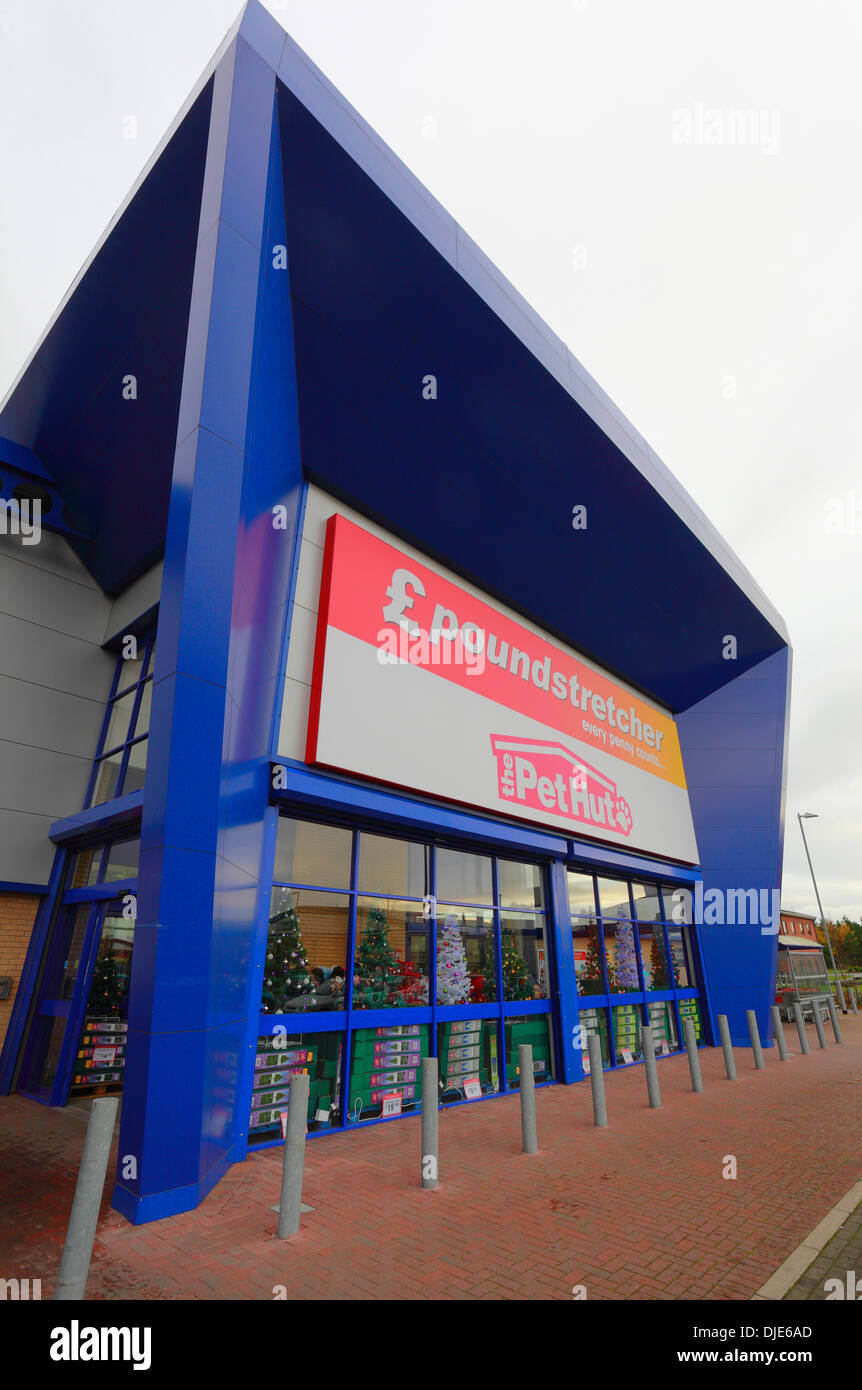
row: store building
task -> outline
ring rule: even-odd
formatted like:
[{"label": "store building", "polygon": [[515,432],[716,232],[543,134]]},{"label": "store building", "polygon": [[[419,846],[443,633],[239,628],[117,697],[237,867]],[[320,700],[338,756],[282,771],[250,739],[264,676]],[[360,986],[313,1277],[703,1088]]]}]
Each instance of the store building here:
[{"label": "store building", "polygon": [[787,1017],[792,1016],[792,1004],[797,1002],[801,1003],[816,996],[834,995],[823,950],[818,939],[813,917],[793,909],[781,907],[776,979],[776,1000]]},{"label": "store building", "polygon": [[[116,1208],[138,1223],[192,1208],[254,1145],[279,1141],[290,1073],[303,1066],[312,1077],[309,1129],[316,1135],[416,1111],[420,1057],[441,1057],[442,1104],[470,1103],[517,1088],[517,1044],[530,1041],[539,1082],[581,1081],[588,1032],[598,1032],[608,1067],[637,1062],[640,1023],[650,1020],[661,1052],[677,1050],[684,1017],[710,1042],[721,1011],[742,1043],[751,1006],[769,1044],[776,964],[775,924],[723,916],[715,905],[737,893],[765,901],[780,888],[790,649],[783,621],[691,499],[558,339],[260,7],[250,4],[67,297],[0,411],[2,730],[0,966],[10,980],[0,1086],[48,1104],[123,1086]],[[41,503],[41,536],[26,534],[32,501]]]}]

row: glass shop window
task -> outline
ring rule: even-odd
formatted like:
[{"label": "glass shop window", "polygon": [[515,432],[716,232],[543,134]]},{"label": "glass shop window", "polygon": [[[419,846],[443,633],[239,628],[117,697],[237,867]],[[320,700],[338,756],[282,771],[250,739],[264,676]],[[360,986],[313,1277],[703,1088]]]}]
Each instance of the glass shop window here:
[{"label": "glass shop window", "polygon": [[359,836],[359,854],[357,887],[360,892],[390,894],[401,897],[424,898],[430,891],[430,848],[425,845],[394,838],[363,832]]},{"label": "glass shop window", "polygon": [[630,918],[632,914],[629,899],[628,885],[626,881],[599,877],[597,881],[601,916],[606,919]]},{"label": "glass shop window", "polygon": [[498,859],[498,889],[500,906],[505,909],[531,910],[544,908],[545,904],[542,872],[538,865]]},{"label": "glass shop window", "polygon": [[635,915],[639,921],[648,922],[662,921],[662,902],[658,886],[653,884],[632,883],[632,893],[635,909]]},{"label": "glass shop window", "polygon": [[340,1083],[344,1036],[342,1032],[286,1034],[282,1031],[269,1036],[263,1035],[257,1039],[248,1139],[251,1144],[281,1139],[288,1109],[290,1080],[294,1075],[309,1074],[310,1082],[307,1122],[309,1132],[340,1126]]},{"label": "glass shop window", "polygon": [[597,921],[584,918],[572,918],[572,937],[575,971],[578,994],[582,996],[599,995],[607,992],[603,976],[602,961],[601,929]]},{"label": "glass shop window", "polygon": [[439,1024],[437,1030],[437,1046],[442,1103],[447,1104],[497,1093],[500,1089],[499,1036],[497,1019],[466,1019]]},{"label": "glass shop window", "polygon": [[537,1084],[555,1079],[555,1069],[552,1027],[550,1015],[545,1014],[534,1014],[518,1017],[509,1017],[504,1019],[506,1055],[506,1078],[509,1089],[520,1088],[519,1046],[526,1044],[532,1048],[532,1061],[534,1077]]},{"label": "glass shop window", "polygon": [[624,993],[640,991],[641,987],[638,967],[638,955],[635,923],[628,921],[604,921],[604,936],[606,952],[606,963],[610,993]]},{"label": "glass shop window", "polygon": [[353,835],[350,830],[280,815],[277,834],[274,877],[276,882],[305,884],[326,888],[347,890],[350,886],[351,860]]},{"label": "glass shop window", "polygon": [[104,882],[112,882],[127,879],[136,878],[139,870],[140,840],[136,838],[111,844],[107,851],[105,868],[102,877]]},{"label": "glass shop window", "polygon": [[666,921],[677,925],[693,923],[692,893],[689,888],[673,885],[662,885],[662,895]]},{"label": "glass shop window", "polygon": [[594,882],[592,876],[570,870],[567,873],[567,881],[569,910],[572,917],[585,917],[594,918],[596,914]]},{"label": "glass shop window", "polygon": [[490,910],[440,907],[437,918],[437,1004],[447,1006],[497,1002],[497,953],[493,914]]},{"label": "glass shop window", "polygon": [[272,893],[260,1012],[274,1014],[289,1014],[343,1010],[345,1006],[349,900],[346,895],[313,890],[274,887]]},{"label": "glass shop window", "polygon": [[116,1086],[122,1083],[124,1073],[128,1024],[128,997],[133,953],[134,919],[126,918],[119,904],[105,909],[80,1042],[73,1064],[70,1088],[73,1093],[95,1088]]},{"label": "glass shop window", "polygon": [[438,902],[469,905],[488,906],[493,905],[492,870],[492,860],[488,857],[439,847],[436,852],[436,895]]},{"label": "glass shop window", "polygon": [[550,974],[544,917],[534,914],[507,912],[501,914],[501,937],[503,992],[504,1002],[532,999],[546,999],[550,997]]},{"label": "glass shop window", "polygon": [[421,903],[386,898],[358,897],[353,991],[353,1009],[370,1009],[418,1007],[429,1004],[428,951],[428,922],[424,916]]},{"label": "glass shop window", "polygon": [[105,727],[97,755],[89,802],[90,806],[101,805],[120,796],[143,789],[145,782],[155,646],[154,638],[138,638],[135,655],[118,659],[114,693],[109,701]]},{"label": "glass shop window", "polygon": [[641,1060],[643,1056],[640,1031],[640,1008],[637,1004],[614,1006],[612,1010],[616,1061],[618,1065],[626,1065]]},{"label": "glass shop window", "polygon": [[645,990],[650,991],[670,990],[673,986],[672,970],[665,936],[665,929],[661,922],[639,924],[639,933]]},{"label": "glass shop window", "polygon": [[678,988],[686,988],[695,985],[695,975],[693,967],[690,937],[688,927],[669,925],[667,929],[669,941],[674,984]]},{"label": "glass shop window", "polygon": [[421,1107],[421,1059],[429,1055],[429,1024],[400,1024],[392,1026],[358,1030],[352,1035],[351,1046],[350,1083],[348,1091],[348,1124],[356,1124],[363,1120],[418,1111]]},{"label": "glass shop window", "polygon": [[655,1001],[647,1004],[650,1030],[653,1036],[656,1055],[666,1055],[679,1049],[679,1045],[673,1001]]},{"label": "glass shop window", "polygon": [[598,1036],[601,1049],[602,1065],[608,1067],[610,1060],[610,1052],[608,1010],[603,1008],[581,1009],[578,1015],[580,1030],[579,1036],[582,1056],[582,1066],[585,1073],[590,1072],[589,1043],[588,1039],[591,1034]]}]

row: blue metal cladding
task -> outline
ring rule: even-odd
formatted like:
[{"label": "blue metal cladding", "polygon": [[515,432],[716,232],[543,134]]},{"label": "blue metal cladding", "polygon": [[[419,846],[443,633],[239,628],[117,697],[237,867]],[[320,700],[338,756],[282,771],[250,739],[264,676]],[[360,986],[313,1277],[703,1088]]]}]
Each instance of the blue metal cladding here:
[{"label": "blue metal cladding", "polygon": [[[67,524],[93,538],[91,542],[69,537],[72,546],[106,593],[117,592],[161,556],[169,502],[212,89],[208,82],[126,207],[33,356],[0,415],[0,431],[35,453],[63,497]],[[137,377],[137,400],[123,399],[122,380],[129,372]]]},{"label": "blue metal cladding", "polygon": [[[287,270],[275,268],[267,247],[284,237],[283,202],[274,112],[274,71],[239,37],[217,68],[166,549],[142,835],[140,879],[120,1154],[135,1156],[134,1177],[120,1160],[113,1204],[136,1224],[195,1206],[234,1158],[244,1156],[246,1119],[238,1104],[254,992],[253,958],[271,886],[271,844],[267,832],[271,720],[301,487],[292,383],[292,337]],[[273,525],[273,508],[281,505],[288,516],[284,529]]]},{"label": "blue metal cladding", "polygon": [[[783,811],[790,676],[790,650],[786,649],[745,672],[677,718],[702,869],[704,891],[755,890],[771,893],[781,887],[783,843]],[[716,1013],[727,1014],[734,1042],[749,1045],[745,1009],[755,1008],[762,1039],[772,1041],[771,1013],[777,954],[777,935],[762,934],[760,925],[702,925],[700,937],[709,990],[713,1030]]]},{"label": "blue metal cladding", "polygon": [[[724,631],[738,634],[741,669],[780,649],[783,639],[644,477],[471,286],[281,82],[279,92],[304,469],[309,478],[677,711],[701,698],[731,676],[720,656]],[[586,504],[590,525],[576,535],[570,526],[573,503]],[[437,376],[437,400],[423,400],[421,383],[428,373]]]}]

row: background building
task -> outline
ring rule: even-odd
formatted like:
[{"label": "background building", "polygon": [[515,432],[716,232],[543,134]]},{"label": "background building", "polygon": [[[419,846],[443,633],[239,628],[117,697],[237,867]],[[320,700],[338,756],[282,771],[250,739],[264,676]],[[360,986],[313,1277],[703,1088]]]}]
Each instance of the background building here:
[{"label": "background building", "polygon": [[114,1205],[140,1222],[192,1207],[253,1144],[278,1141],[291,1071],[312,1073],[311,1131],[327,1131],[415,1109],[420,1056],[439,1054],[447,1105],[517,1087],[517,1043],[530,1041],[539,1080],[581,1080],[587,1033],[599,1034],[607,1066],[638,1060],[638,1022],[650,1020],[661,1051],[676,1050],[685,1017],[708,1039],[720,1010],[741,1042],[751,1006],[768,1041],[778,945],[772,922],[694,921],[699,889],[769,900],[780,886],[790,649],[782,620],[700,511],[569,352],[262,9],[250,4],[57,314],[0,412],[2,497],[40,498],[45,531],[36,545],[9,526],[0,540],[3,768],[0,938],[13,984],[0,1084],[47,1103],[123,1085],[121,1152],[136,1161],[116,1182]]}]

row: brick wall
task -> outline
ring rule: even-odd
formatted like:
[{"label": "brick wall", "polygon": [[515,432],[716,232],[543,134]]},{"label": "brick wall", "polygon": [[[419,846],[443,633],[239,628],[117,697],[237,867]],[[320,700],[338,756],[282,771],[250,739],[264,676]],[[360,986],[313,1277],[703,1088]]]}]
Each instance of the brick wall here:
[{"label": "brick wall", "polygon": [[7,892],[0,892],[0,975],[12,975],[12,986],[10,996],[7,1000],[0,1000],[0,1047],[4,1041],[36,914],[42,899],[38,895]]}]

